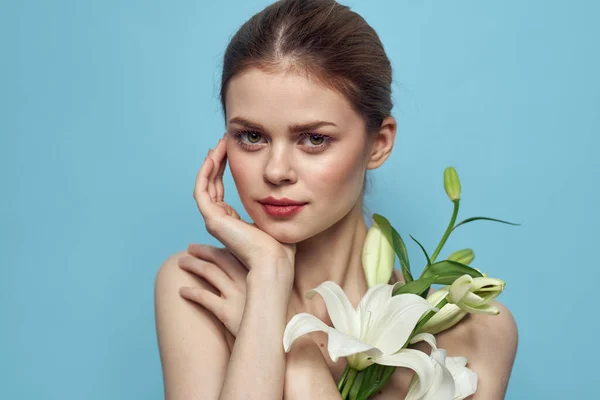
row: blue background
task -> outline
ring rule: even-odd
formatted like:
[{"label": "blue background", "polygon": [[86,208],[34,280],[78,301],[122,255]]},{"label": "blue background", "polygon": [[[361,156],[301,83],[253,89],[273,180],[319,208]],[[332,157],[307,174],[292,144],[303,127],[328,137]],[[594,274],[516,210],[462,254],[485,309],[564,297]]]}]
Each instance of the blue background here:
[{"label": "blue background", "polygon": [[[239,26],[271,1],[2,1],[0,7],[0,318],[0,399],[161,399],[162,378],[154,325],[153,288],[156,271],[167,257],[194,242],[217,244],[207,233],[192,196],[194,180],[208,147],[212,147],[225,131],[218,100],[221,60],[226,44]],[[595,289],[598,272],[592,258],[600,222],[599,160],[600,60],[598,49],[600,3],[592,1],[478,1],[356,0],[343,2],[358,12],[378,31],[394,67],[394,113],[400,125],[392,158],[371,176],[373,187],[367,199],[370,210],[386,215],[406,239],[411,233],[432,252],[448,223],[452,208],[441,185],[444,167],[454,164],[460,175],[464,191],[459,219],[481,215],[523,223],[520,227],[478,221],[457,230],[440,256],[463,247],[472,247],[477,255],[474,265],[508,282],[501,299],[514,312],[521,339],[507,399],[589,398],[595,391],[598,328]],[[225,199],[246,217],[227,169]],[[425,262],[412,241],[407,246],[414,264]]]}]

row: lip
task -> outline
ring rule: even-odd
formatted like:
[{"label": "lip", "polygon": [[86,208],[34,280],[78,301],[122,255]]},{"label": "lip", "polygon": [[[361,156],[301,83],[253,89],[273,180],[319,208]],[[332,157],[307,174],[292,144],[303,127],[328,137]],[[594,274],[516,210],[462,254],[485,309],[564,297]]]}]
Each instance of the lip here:
[{"label": "lip", "polygon": [[294,215],[301,211],[304,208],[305,204],[293,205],[286,205],[282,206],[278,205],[260,203],[264,211],[268,214],[275,217],[289,217]]},{"label": "lip", "polygon": [[283,206],[299,206],[304,205],[307,203],[305,202],[299,202],[291,199],[285,198],[277,199],[271,196],[268,197],[263,199],[258,200],[258,202],[264,205]]}]

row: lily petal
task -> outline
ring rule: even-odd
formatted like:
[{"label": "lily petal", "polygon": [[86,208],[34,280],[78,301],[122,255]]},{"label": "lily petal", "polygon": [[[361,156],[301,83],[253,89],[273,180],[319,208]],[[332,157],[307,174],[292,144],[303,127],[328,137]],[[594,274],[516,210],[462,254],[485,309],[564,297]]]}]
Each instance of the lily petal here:
[{"label": "lily petal", "polygon": [[366,315],[369,311],[371,312],[383,309],[384,305],[392,296],[392,291],[395,285],[383,284],[377,284],[377,285],[370,287],[365,294],[361,299],[357,307],[357,312],[362,313],[361,318]]},{"label": "lily petal", "polygon": [[401,294],[396,296],[391,297],[385,306],[384,311],[372,327],[369,328],[368,337],[363,338],[366,342],[371,343],[385,354],[391,354],[401,349],[408,340],[413,330],[420,319],[425,313],[435,308],[428,301],[417,295],[413,294]]},{"label": "lily petal", "polygon": [[340,357],[346,357],[360,353],[364,353],[365,357],[375,358],[379,357],[383,354],[380,350],[373,346],[363,342],[355,337],[348,335],[334,329],[330,329],[328,333],[328,352],[330,357],[333,362],[337,362]]},{"label": "lily petal", "polygon": [[469,291],[473,279],[469,274],[465,274],[455,280],[449,287],[449,291],[448,300],[451,303],[456,303],[460,302],[463,298]]},{"label": "lily petal", "polygon": [[366,357],[378,357],[382,354],[380,350],[371,345],[365,343],[356,338],[341,332],[327,325],[314,316],[308,313],[300,313],[293,316],[288,323],[284,331],[283,340],[284,351],[288,353],[294,341],[301,336],[316,331],[322,331],[328,334],[328,353],[333,362],[337,362],[340,357],[346,357],[358,353],[366,353]]},{"label": "lily petal", "polygon": [[471,290],[473,291],[486,290],[485,286],[491,286],[491,290],[498,290],[499,288],[503,289],[505,285],[505,282],[501,280],[496,278],[482,277],[477,278],[473,279]]},{"label": "lily petal", "polygon": [[433,349],[437,349],[437,342],[435,338],[432,334],[428,333],[420,333],[416,335],[410,340],[410,344],[414,344],[423,341],[427,342],[431,347]]},{"label": "lily petal", "polygon": [[287,353],[290,349],[293,342],[299,337],[312,332],[317,331],[329,332],[331,328],[316,317],[308,313],[299,313],[292,317],[286,326],[283,336],[283,341],[284,351]]},{"label": "lily petal", "polygon": [[445,349],[434,349],[431,354],[431,358],[436,364],[435,368],[436,372],[432,386],[430,391],[424,400],[435,399],[453,399],[455,392],[455,384],[453,376],[446,366],[446,361],[447,353]]},{"label": "lily petal", "polygon": [[369,288],[365,294],[361,299],[356,310],[360,325],[358,337],[368,343],[374,343],[371,341],[367,340],[366,336],[369,332],[373,332],[373,328],[381,318],[381,316],[385,310],[385,306],[387,302],[392,296],[392,292],[394,285],[384,284],[379,284]]},{"label": "lily petal", "polygon": [[453,368],[461,367],[465,367],[468,361],[466,357],[448,357],[446,360],[446,364],[449,369],[450,369],[451,365]]},{"label": "lily petal", "polygon": [[435,375],[435,369],[430,357],[425,353],[418,350],[405,348],[392,355],[384,356],[374,360],[376,364],[409,368],[415,371],[415,375],[418,380],[413,390],[414,399],[420,399],[432,385]]},{"label": "lily petal", "polygon": [[450,372],[455,382],[455,387],[454,400],[462,400],[476,392],[478,381],[478,375],[470,369],[466,367],[467,359],[464,357],[446,357],[446,366]]},{"label": "lily petal", "polygon": [[325,302],[328,313],[334,327],[340,331],[356,337],[359,335],[359,326],[357,314],[342,288],[333,281],[325,281],[315,288],[306,293],[305,297],[311,299],[318,292]]},{"label": "lily petal", "polygon": [[496,315],[500,313],[500,311],[494,306],[490,304],[488,304],[476,307],[472,307],[467,304],[461,304],[461,308],[464,310],[474,314],[481,314]]},{"label": "lily petal", "polygon": [[434,369],[434,376],[430,385],[426,392],[422,395],[420,395],[419,387],[421,383],[417,375],[414,376],[410,384],[406,400],[446,400],[454,398],[455,386],[452,375],[445,365],[446,350],[442,349],[436,349],[431,352],[430,362]]},{"label": "lily petal", "polygon": [[[478,306],[484,304],[485,304],[485,299],[476,294],[472,292],[467,292],[463,297],[461,300],[462,303],[466,303],[474,306]],[[491,295],[491,292],[487,294]]]}]

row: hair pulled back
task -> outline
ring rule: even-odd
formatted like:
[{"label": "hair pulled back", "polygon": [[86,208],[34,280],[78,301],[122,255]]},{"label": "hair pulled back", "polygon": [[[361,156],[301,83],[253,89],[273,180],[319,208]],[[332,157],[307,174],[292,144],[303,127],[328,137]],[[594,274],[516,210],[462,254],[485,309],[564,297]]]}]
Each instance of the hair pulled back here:
[{"label": "hair pulled back", "polygon": [[390,62],[376,33],[361,16],[333,0],[281,0],[267,7],[244,23],[233,37],[225,51],[220,96],[224,115],[226,115],[226,93],[229,82],[236,75],[250,68],[258,68],[267,72],[287,71],[291,70],[317,80],[322,84],[342,94],[365,120],[366,133],[372,133],[379,129],[384,118],[390,116],[392,107],[391,94],[392,71]]}]

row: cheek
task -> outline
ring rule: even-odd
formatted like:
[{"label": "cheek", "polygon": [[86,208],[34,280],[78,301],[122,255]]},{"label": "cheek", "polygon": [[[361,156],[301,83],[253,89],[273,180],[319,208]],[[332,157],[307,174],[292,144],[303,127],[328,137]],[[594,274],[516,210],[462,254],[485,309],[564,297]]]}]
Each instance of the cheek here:
[{"label": "cheek", "polygon": [[348,194],[353,193],[362,189],[364,171],[362,155],[355,153],[345,153],[320,164],[318,168],[314,170],[310,180],[321,193],[330,193],[338,197],[341,193]]},{"label": "cheek", "polygon": [[228,155],[228,162],[231,173],[236,186],[241,195],[242,195],[248,191],[244,190],[244,189],[250,186],[253,179],[256,179],[256,173],[255,169],[251,167],[247,158],[241,157],[236,156],[238,155]]}]

